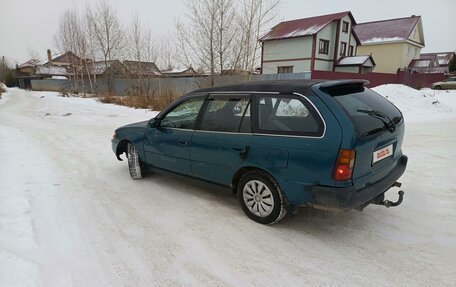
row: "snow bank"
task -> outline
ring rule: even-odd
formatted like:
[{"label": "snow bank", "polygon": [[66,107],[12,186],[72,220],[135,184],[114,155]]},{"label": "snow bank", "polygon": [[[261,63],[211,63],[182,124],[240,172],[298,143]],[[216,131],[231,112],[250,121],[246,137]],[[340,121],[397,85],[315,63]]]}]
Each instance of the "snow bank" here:
[{"label": "snow bank", "polygon": [[428,89],[424,90],[417,90],[407,86],[398,84],[388,84],[379,86],[373,88],[373,90],[383,96],[397,106],[402,112],[407,121],[425,121],[441,119],[456,116],[456,103],[454,99],[456,98],[456,91],[436,91]]}]

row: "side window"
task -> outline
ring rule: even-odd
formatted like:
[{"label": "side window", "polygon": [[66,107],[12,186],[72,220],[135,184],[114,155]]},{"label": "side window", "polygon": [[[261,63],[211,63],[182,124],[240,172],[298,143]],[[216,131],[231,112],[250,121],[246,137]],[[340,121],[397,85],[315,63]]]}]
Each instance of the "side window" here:
[{"label": "side window", "polygon": [[321,118],[311,104],[304,99],[294,96],[281,95],[279,96],[258,96],[258,133],[290,135],[313,136],[321,136],[323,133],[324,125]]},{"label": "side window", "polygon": [[192,99],[179,104],[175,107],[169,112],[166,115],[160,122],[160,127],[166,128],[195,129],[195,125],[198,114],[203,103],[203,99]]},{"label": "side window", "polygon": [[200,129],[209,131],[232,132],[240,132],[249,133],[251,132],[250,117],[250,101],[246,98],[232,98],[224,97],[222,98],[208,99],[208,104],[205,112],[202,118]]}]

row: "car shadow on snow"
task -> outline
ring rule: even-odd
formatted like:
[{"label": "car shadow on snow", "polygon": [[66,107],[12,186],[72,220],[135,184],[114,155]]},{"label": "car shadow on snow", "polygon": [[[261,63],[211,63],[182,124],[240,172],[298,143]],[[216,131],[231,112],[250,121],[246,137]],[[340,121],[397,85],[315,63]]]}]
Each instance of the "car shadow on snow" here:
[{"label": "car shadow on snow", "polygon": [[[308,207],[299,207],[296,214],[290,216],[288,215],[278,223],[267,227],[279,230],[287,230],[302,231],[309,233],[333,236],[336,232],[339,237],[345,230],[348,234],[354,230],[367,230],[372,223],[372,213],[376,213],[379,211],[368,207],[365,212],[360,212],[353,210],[346,212],[335,212],[320,210]],[[163,186],[168,191],[173,191],[177,194],[194,195],[201,205],[210,201],[210,206],[215,206],[225,212],[218,212],[214,216],[219,217],[221,221],[228,216],[233,217],[229,220],[232,221],[234,216],[237,220],[249,221],[248,217],[246,217],[239,205],[236,195],[234,195],[231,189],[181,176],[164,174],[151,173],[146,175],[143,181],[149,182]],[[190,200],[184,204],[193,204]]]}]

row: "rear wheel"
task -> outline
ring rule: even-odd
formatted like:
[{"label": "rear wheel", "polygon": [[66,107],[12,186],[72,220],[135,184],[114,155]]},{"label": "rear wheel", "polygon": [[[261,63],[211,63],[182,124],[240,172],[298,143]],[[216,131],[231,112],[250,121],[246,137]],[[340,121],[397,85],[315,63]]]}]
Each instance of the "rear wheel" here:
[{"label": "rear wheel", "polygon": [[243,210],[248,217],[257,222],[263,224],[272,224],[277,222],[283,218],[286,213],[285,204],[282,193],[279,186],[271,176],[264,172],[255,170],[246,173],[240,178],[237,190],[239,202]]},{"label": "rear wheel", "polygon": [[441,90],[441,86],[435,86],[434,89],[437,90]]},{"label": "rear wheel", "polygon": [[143,176],[142,164],[140,160],[139,155],[136,150],[135,146],[131,143],[128,143],[127,148],[127,153],[129,172],[132,179],[141,179]]}]

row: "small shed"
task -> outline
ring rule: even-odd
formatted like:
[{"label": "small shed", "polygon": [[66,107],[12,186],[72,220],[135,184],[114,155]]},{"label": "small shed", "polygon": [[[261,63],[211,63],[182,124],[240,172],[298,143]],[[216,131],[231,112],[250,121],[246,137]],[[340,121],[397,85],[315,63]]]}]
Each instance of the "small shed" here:
[{"label": "small shed", "polygon": [[365,56],[358,56],[344,57],[338,60],[335,66],[335,71],[338,72],[365,73],[370,72],[374,69],[375,65],[373,58],[369,55]]}]

